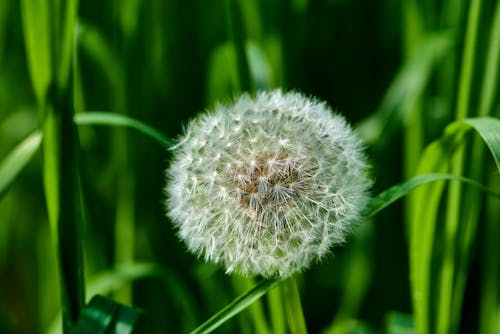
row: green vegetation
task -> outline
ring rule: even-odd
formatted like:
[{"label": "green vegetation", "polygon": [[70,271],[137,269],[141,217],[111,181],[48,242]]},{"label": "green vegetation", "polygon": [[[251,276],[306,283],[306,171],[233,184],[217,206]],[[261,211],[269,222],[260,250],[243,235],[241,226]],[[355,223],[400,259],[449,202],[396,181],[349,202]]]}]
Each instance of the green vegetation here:
[{"label": "green vegetation", "polygon": [[[310,0],[272,1],[230,0],[220,1],[128,0],[114,1],[0,0],[0,333],[132,333],[210,333],[306,333],[500,333],[500,125],[500,0],[388,0],[372,1]],[[188,119],[218,101],[224,101],[241,92],[277,88],[301,91],[327,101],[348,118],[365,142],[375,184],[365,219],[349,242],[333,250],[334,255],[292,279],[257,280],[225,275],[223,270],[188,253],[165,215],[165,171],[171,157],[168,150]]]}]

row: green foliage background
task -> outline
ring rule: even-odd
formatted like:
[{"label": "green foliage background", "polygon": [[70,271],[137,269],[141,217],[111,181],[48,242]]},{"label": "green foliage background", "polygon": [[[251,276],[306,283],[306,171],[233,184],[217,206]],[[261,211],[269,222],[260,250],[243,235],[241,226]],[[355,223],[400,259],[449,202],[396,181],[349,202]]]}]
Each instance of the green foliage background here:
[{"label": "green foliage background", "polygon": [[[495,0],[387,0],[367,1],[353,0],[199,1],[165,0],[79,1],[75,26],[67,19],[71,14],[51,12],[62,2],[55,0],[0,0],[0,161],[5,162],[12,149],[37,128],[48,138],[47,115],[69,105],[77,115],[90,111],[112,112],[132,117],[154,127],[169,138],[175,138],[189,118],[220,100],[225,101],[246,88],[238,40],[244,43],[250,69],[249,82],[257,89],[297,90],[318,97],[345,115],[365,140],[375,182],[374,195],[417,174],[437,172],[465,175],[498,192],[500,181],[497,167],[477,135],[447,129],[461,138],[447,137],[424,152],[426,146],[441,137],[448,123],[468,117],[499,116],[500,2]],[[177,239],[165,215],[164,170],[168,166],[169,152],[150,138],[122,127],[90,126],[82,121],[76,134],[78,144],[68,150],[78,152],[75,165],[80,184],[67,186],[79,193],[71,203],[82,203],[82,229],[54,231],[45,202],[51,191],[47,173],[48,147],[38,151],[11,185],[5,173],[0,173],[0,333],[44,333],[60,326],[61,299],[59,250],[53,235],[73,235],[83,240],[86,302],[97,293],[143,310],[142,330],[148,333],[187,333],[256,284],[252,280],[226,276],[221,269],[194,258]],[[500,236],[500,202],[468,186],[454,181],[449,187],[441,183],[423,188],[366,221],[346,246],[332,250],[335,254],[298,277],[305,319],[310,333],[358,333],[414,331],[414,322],[420,333],[476,332],[489,333],[500,328],[494,317],[500,315],[500,250],[496,242]],[[218,329],[222,333],[285,332],[279,308],[273,302],[277,289]],[[64,48],[57,38],[74,31],[74,50],[68,84],[64,79]],[[43,91],[44,82],[34,80],[34,71],[43,78],[45,51],[57,79],[48,80],[55,87]],[[35,28],[43,26],[45,11],[62,18],[56,35]],[[63,93],[72,90],[71,104],[50,96],[51,89]],[[462,140],[467,142],[453,158],[447,154],[453,142]],[[429,290],[422,305],[414,293],[427,285]],[[47,52],[43,38],[56,46]],[[25,165],[20,157],[14,159],[20,170]],[[428,269],[428,276],[417,274],[422,267]],[[60,142],[73,141],[61,134]],[[493,135],[499,129],[492,120]],[[490,150],[499,153],[498,144]]]}]

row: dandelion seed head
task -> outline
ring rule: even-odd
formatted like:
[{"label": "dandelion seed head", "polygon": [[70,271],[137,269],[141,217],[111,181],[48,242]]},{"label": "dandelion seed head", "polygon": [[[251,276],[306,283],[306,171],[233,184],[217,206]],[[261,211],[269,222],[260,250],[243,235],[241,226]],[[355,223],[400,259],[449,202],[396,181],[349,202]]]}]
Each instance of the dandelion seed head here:
[{"label": "dandelion seed head", "polygon": [[287,93],[276,91],[262,92],[253,97],[244,94],[231,105],[218,105],[211,111],[200,115],[189,123],[174,150],[174,156],[167,173],[168,181],[166,189],[168,215],[176,226],[180,237],[191,251],[207,260],[222,264],[228,273],[235,272],[245,275],[270,277],[275,276],[287,277],[306,268],[329,252],[333,246],[343,243],[357,222],[368,200],[367,192],[371,184],[367,174],[367,167],[359,140],[341,116],[335,114],[323,103],[295,92]]}]

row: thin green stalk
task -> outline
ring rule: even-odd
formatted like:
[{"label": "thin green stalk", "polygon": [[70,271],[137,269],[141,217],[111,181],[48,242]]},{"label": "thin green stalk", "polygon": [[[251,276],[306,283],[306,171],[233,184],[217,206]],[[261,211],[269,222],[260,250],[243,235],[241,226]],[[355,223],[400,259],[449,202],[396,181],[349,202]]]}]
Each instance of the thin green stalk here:
[{"label": "thin green stalk", "polygon": [[191,334],[200,334],[211,333],[221,325],[253,303],[278,284],[282,282],[282,278],[276,278],[272,279],[264,280],[260,282],[248,292],[240,296],[227,305],[221,310],[215,314],[213,316],[191,332]]},{"label": "thin green stalk", "polygon": [[[258,300],[248,307],[247,313],[252,321],[254,328],[253,332],[262,333],[262,334],[269,333],[268,325],[265,317],[264,312],[261,301]],[[243,293],[252,289],[255,285],[255,281],[250,278],[245,278],[233,276],[232,280],[238,293]],[[253,328],[250,325],[249,328]]]},{"label": "thin green stalk", "polygon": [[286,334],[286,326],[285,317],[283,309],[281,289],[277,287],[273,289],[268,292],[268,303],[271,317],[272,333],[275,334]]},{"label": "thin green stalk", "polygon": [[255,84],[251,74],[249,62],[246,52],[246,43],[245,28],[243,22],[241,8],[239,5],[238,0],[225,0],[226,19],[230,37],[234,45],[236,53],[237,69],[238,82],[240,91],[254,92]]},{"label": "thin green stalk", "polygon": [[[450,184],[448,194],[446,215],[444,248],[443,261],[441,265],[437,320],[437,333],[448,333],[451,326],[451,310],[453,302],[453,288],[455,284],[455,262],[456,244],[461,213],[462,185],[456,182]],[[477,36],[481,5],[481,0],[471,0],[467,24],[463,56],[457,99],[456,119],[459,120],[468,116],[469,103],[471,94]],[[451,170],[453,175],[462,175],[464,170],[465,148],[459,148],[452,162]]]},{"label": "thin green stalk", "polygon": [[[500,217],[500,200],[493,198],[488,198],[486,209],[486,216],[484,234],[484,244],[482,249],[481,298],[479,317],[479,333],[500,333],[500,285],[499,281],[500,273],[500,256],[498,250],[498,241],[500,237],[500,224],[498,224],[498,217]],[[497,174],[491,182],[500,188],[500,180]]]},{"label": "thin green stalk", "polygon": [[[414,103],[410,103],[406,102],[403,107],[407,109],[406,113],[408,116],[405,123],[404,140],[404,163],[406,180],[414,175],[423,146],[424,125],[422,111],[422,97],[420,93],[419,96],[414,99]],[[416,1],[412,0],[403,2],[402,6],[404,38],[403,36],[404,48],[404,52],[405,62],[413,57],[417,46],[423,38],[423,27],[422,16]],[[413,214],[412,209],[414,206],[412,205],[413,195],[409,195],[406,199],[405,213],[406,217],[405,221],[410,224]]]},{"label": "thin green stalk", "polygon": [[[117,199],[116,204],[114,233],[115,241],[114,261],[118,264],[133,262],[135,242],[135,208],[136,208],[134,195],[135,181],[135,174],[132,168],[133,155],[126,131],[122,129],[115,129],[112,134],[111,146],[113,150],[112,162],[116,169]],[[131,93],[136,89],[133,78],[135,70],[121,71],[120,77],[111,78],[110,82],[115,84],[111,87],[114,93],[113,107],[116,112],[126,115],[130,113],[131,108],[134,104],[136,95]],[[125,55],[124,61],[119,63],[126,68],[129,63],[134,54],[132,46],[134,42],[132,31],[121,30],[115,29],[113,41],[120,53]],[[122,1],[113,1],[114,13],[116,21],[121,21],[125,15],[133,15],[124,13],[128,10],[128,5]],[[127,285],[114,295],[124,303],[128,304],[132,303],[132,285]]]},{"label": "thin green stalk", "polygon": [[[116,177],[117,191],[117,198],[115,216],[115,224],[114,231],[115,245],[114,260],[117,265],[125,263],[129,263],[133,262],[134,256],[135,236],[135,205],[134,190],[135,186],[134,182],[135,176],[129,167],[130,163],[130,159],[127,151],[129,147],[125,129],[114,129],[112,139],[112,146],[114,151],[113,164],[117,169]],[[132,298],[132,292],[131,285],[126,285],[114,295],[117,299],[126,304],[131,304]]]},{"label": "thin green stalk", "polygon": [[43,170],[44,188],[52,237],[58,257],[64,333],[70,333],[79,315],[84,303],[83,258],[81,240],[81,220],[78,157],[79,145],[78,133],[73,120],[74,111],[73,92],[74,45],[73,40],[78,4],[77,0],[68,0],[64,2],[55,2],[39,0],[22,0],[21,6],[25,44],[31,79],[39,107],[43,133]]},{"label": "thin green stalk", "polygon": [[288,321],[291,334],[306,334],[307,332],[306,326],[301,304],[300,295],[297,283],[294,276],[287,279],[283,282],[281,286],[282,290],[283,302],[284,303]]},{"label": "thin green stalk", "polygon": [[[445,184],[441,181],[434,184],[425,186],[415,191],[412,203],[414,206],[410,237],[410,276],[412,288],[412,299],[415,310],[416,329],[418,333],[427,333],[431,332],[430,323],[430,312],[431,302],[430,293],[432,256],[439,208]],[[441,139],[432,143],[424,150],[417,169],[417,174],[434,173],[445,173],[449,167],[449,157],[462,142],[465,132],[456,130],[456,126],[449,125]]]},{"label": "thin green stalk", "polygon": [[71,100],[57,104],[63,108],[59,130],[60,135],[59,178],[59,214],[57,218],[59,254],[62,278],[63,298],[63,327],[65,333],[69,333],[76,321],[84,304],[83,253],[81,235],[81,217],[78,162],[79,139],[75,124],[73,122],[73,109]]},{"label": "thin green stalk", "polygon": [[7,19],[9,16],[10,4],[11,0],[4,0],[0,2],[0,65],[1,67],[3,52],[4,54],[4,43],[6,32],[6,27]]},{"label": "thin green stalk", "polygon": [[[452,312],[453,319],[459,319],[460,313],[469,265],[470,251],[476,235],[477,227],[479,222],[482,200],[481,194],[475,189],[467,188],[464,197],[464,218],[465,232],[460,240],[459,253],[458,260],[459,258],[457,280],[454,292],[454,300]],[[500,63],[500,2],[498,2],[495,10],[490,34],[488,51],[486,56],[484,72],[478,112],[479,116],[486,116],[491,114],[493,103],[497,92]],[[470,161],[475,162],[470,166],[469,176],[476,180],[482,180],[484,176],[485,158],[485,151],[484,144],[480,138],[475,138],[472,148]],[[453,323],[452,327],[457,329],[458,323]]]},{"label": "thin green stalk", "polygon": [[[404,165],[406,178],[413,176],[415,172],[421,152],[423,144],[423,121],[421,113],[421,96],[415,100],[415,105],[406,106],[409,116],[405,123],[404,142],[405,147],[404,152]],[[406,59],[410,58],[415,50],[415,46],[422,40],[423,28],[422,16],[417,1],[405,1],[402,6],[403,22],[403,29],[404,55]],[[427,311],[424,304],[414,302],[414,310],[418,328],[427,328],[426,319],[427,321]],[[406,197],[406,221],[411,223],[414,213],[412,210],[414,207],[413,202],[415,199],[413,194]]]},{"label": "thin green stalk", "polygon": [[73,121],[74,110],[73,106],[72,89],[54,89],[48,100],[52,104],[46,109],[43,130],[44,185],[52,235],[56,248],[59,261],[59,270],[61,290],[63,323],[63,333],[70,333],[83,307],[85,294],[84,287],[81,215],[81,205],[78,160],[79,142],[77,129]]}]

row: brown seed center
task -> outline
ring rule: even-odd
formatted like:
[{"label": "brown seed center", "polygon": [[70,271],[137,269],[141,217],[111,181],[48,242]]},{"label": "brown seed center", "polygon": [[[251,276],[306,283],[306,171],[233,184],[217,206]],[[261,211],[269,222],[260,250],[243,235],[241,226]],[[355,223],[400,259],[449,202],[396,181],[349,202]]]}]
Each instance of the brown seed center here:
[{"label": "brown seed center", "polygon": [[242,205],[253,210],[259,211],[265,208],[275,207],[283,205],[299,195],[304,186],[304,182],[307,178],[305,173],[302,170],[302,163],[296,159],[283,156],[277,156],[270,154],[265,154],[253,159],[249,160],[231,174],[229,178],[231,183],[236,187],[236,192],[239,200]]}]

